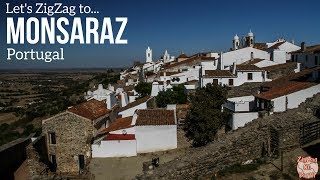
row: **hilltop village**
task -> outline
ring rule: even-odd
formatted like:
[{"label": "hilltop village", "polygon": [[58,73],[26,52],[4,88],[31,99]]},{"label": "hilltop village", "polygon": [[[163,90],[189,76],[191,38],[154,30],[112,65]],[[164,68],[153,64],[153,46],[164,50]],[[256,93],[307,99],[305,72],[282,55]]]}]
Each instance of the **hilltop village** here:
[{"label": "hilltop village", "polygon": [[[94,179],[89,167],[90,162],[95,158],[133,157],[145,154],[165,151],[169,152],[178,148],[180,141],[178,137],[186,120],[189,110],[192,105],[188,99],[185,103],[169,104],[159,107],[156,98],[162,91],[170,91],[179,86],[187,96],[196,93],[198,88],[204,88],[209,84],[220,85],[229,88],[227,99],[221,107],[221,111],[230,113],[229,119],[218,134],[222,134],[220,139],[230,133],[239,131],[258,119],[286,112],[291,109],[297,108],[309,98],[314,96],[320,92],[320,45],[309,46],[303,42],[298,45],[281,38],[271,42],[257,42],[252,30],[245,37],[233,36],[232,47],[228,52],[202,52],[192,55],[180,54],[172,57],[166,50],[162,57],[154,60],[150,46],[145,50],[146,58],[144,63],[137,63],[120,73],[120,78],[117,83],[106,86],[97,83],[94,87],[88,87],[88,91],[84,93],[85,102],[68,108],[63,112],[42,121],[42,134],[38,137],[32,137],[32,142],[26,148],[27,155],[26,160],[14,174],[18,176],[25,171],[29,178],[49,179],[55,176],[73,178]],[[143,83],[150,84],[151,90],[145,94],[141,94],[136,87]],[[152,159],[151,169],[157,166],[158,159]]]}]

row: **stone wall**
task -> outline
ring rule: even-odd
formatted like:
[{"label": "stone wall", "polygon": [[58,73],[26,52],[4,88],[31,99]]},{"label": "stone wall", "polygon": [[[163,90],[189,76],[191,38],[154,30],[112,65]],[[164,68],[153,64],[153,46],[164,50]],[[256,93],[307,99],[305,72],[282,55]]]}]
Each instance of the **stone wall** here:
[{"label": "stone wall", "polygon": [[187,155],[164,164],[152,171],[136,177],[136,179],[191,179],[205,177],[211,177],[220,170],[230,165],[260,158],[265,154],[262,152],[269,151],[270,156],[270,149],[271,129],[274,129],[278,133],[279,146],[278,151],[289,151],[299,146],[299,127],[304,122],[309,122],[319,120],[314,116],[310,105],[315,103],[320,104],[320,96],[319,94],[312,98],[309,99],[298,108],[287,111],[283,113],[278,113],[262,118],[257,119],[249,123],[245,126],[234,131],[229,132],[218,140],[204,147],[198,148],[190,148],[186,154]]},{"label": "stone wall", "polygon": [[14,173],[25,160],[26,158],[26,148],[31,142],[30,136],[26,138],[21,138],[1,146],[0,149],[0,177],[5,177],[9,180],[13,180],[14,178]]},{"label": "stone wall", "polygon": [[[86,166],[89,164],[91,157],[91,142],[93,137],[94,129],[93,125],[91,120],[86,119],[69,112],[65,112],[51,118],[43,121],[42,131],[46,138],[47,145],[48,151],[48,156],[52,155],[56,155],[57,169],[57,173],[64,174],[79,174],[79,164],[78,155],[84,155],[85,164]],[[49,144],[49,133],[54,132],[56,136],[56,144]]]}]

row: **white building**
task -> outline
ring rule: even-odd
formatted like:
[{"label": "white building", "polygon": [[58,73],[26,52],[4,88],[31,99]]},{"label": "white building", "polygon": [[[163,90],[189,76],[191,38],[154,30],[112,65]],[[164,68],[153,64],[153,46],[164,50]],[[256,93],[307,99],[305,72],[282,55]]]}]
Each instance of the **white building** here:
[{"label": "white building", "polygon": [[108,134],[107,136],[103,136],[95,141],[92,145],[92,157],[126,157],[135,156],[137,155],[137,151],[136,147],[137,147],[135,135],[135,131],[134,126],[130,123],[132,123],[132,115],[131,117],[121,118],[118,119],[114,122],[107,128],[99,132],[99,134],[109,133]]},{"label": "white building", "polygon": [[116,101],[115,94],[114,92],[107,89],[104,89],[102,84],[99,84],[97,90],[93,91],[87,91],[87,93],[85,93],[85,99],[88,101],[92,99],[95,99],[99,101],[105,101],[108,109],[112,109],[113,106],[116,105]]},{"label": "white building", "polygon": [[122,117],[126,117],[133,116],[133,114],[134,114],[136,110],[141,109],[147,109],[147,103],[150,99],[151,101],[151,97],[147,96],[146,97],[138,99],[139,100],[135,100],[135,101],[130,103],[125,106],[120,108],[119,110],[118,108],[118,115]]},{"label": "white building", "polygon": [[156,81],[152,83],[151,97],[153,97],[157,96],[159,92],[164,91],[165,91],[169,90],[173,88],[170,84],[169,82],[168,84],[169,79],[168,81],[163,81],[161,82],[162,81],[158,82]]},{"label": "white building", "polygon": [[175,59],[175,57],[174,56],[170,56],[170,55],[167,50],[166,50],[163,56],[163,61],[164,63],[168,63],[174,61]]},{"label": "white building", "polygon": [[320,45],[309,46],[305,46],[305,42],[301,44],[301,49],[297,51],[292,52],[292,56],[291,58],[292,62],[297,62],[302,64],[302,68],[309,68],[313,67],[318,66],[320,65]]},{"label": "white building", "polygon": [[92,146],[92,157],[122,157],[135,156],[139,153],[145,153],[169,150],[177,148],[177,128],[176,115],[174,110],[158,109],[149,109],[145,110],[137,110],[135,114],[131,117],[123,118],[118,119],[114,122],[107,128],[99,132],[100,135],[108,134],[95,141]]},{"label": "white building", "polygon": [[231,70],[206,70],[204,75],[201,77],[200,82],[201,87],[204,87],[206,84],[211,83],[230,86],[239,86],[245,83],[250,82],[262,82],[271,81],[271,80],[267,78],[267,74],[266,71],[254,65],[238,65],[234,64],[231,68]]},{"label": "white building", "polygon": [[232,114],[231,115],[229,122],[229,126],[233,129],[232,130],[238,129],[237,128],[245,126],[245,124],[252,121],[253,120],[258,118],[258,112],[252,112],[255,108],[255,97],[253,96],[244,96],[240,97],[228,98],[224,105],[223,104],[224,110],[224,111],[228,111]]},{"label": "white building", "polygon": [[[138,153],[145,153],[150,152],[163,151],[177,148],[177,127],[176,116],[174,110],[158,109],[150,109],[146,110],[137,110],[137,118],[135,123],[135,130],[137,142],[137,149]],[[135,119],[132,120],[135,121]]]},{"label": "white building", "polygon": [[222,63],[221,67],[223,68],[220,70],[223,70],[229,67],[234,63],[239,64],[241,64],[245,62],[256,58],[263,59],[270,59],[270,55],[268,52],[251,47],[247,47],[243,48],[227,52],[222,54],[220,58],[221,58],[220,63]]},{"label": "white building", "polygon": [[307,69],[302,71],[298,73],[277,79],[271,82],[265,83],[262,86],[260,94],[255,95],[257,107],[262,110],[266,110],[270,112],[281,112],[285,111],[289,109],[297,108],[302,102],[320,92],[319,75],[320,77],[320,68]]}]

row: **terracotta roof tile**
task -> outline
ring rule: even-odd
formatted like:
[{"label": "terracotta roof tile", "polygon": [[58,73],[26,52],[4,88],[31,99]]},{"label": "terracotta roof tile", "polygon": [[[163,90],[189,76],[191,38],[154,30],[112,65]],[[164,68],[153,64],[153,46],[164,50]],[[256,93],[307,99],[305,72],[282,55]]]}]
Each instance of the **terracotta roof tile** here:
[{"label": "terracotta roof tile", "polygon": [[213,57],[205,57],[201,56],[199,57],[195,57],[189,58],[183,61],[167,65],[165,65],[164,64],[163,69],[168,69],[178,66],[189,63],[194,62],[209,61],[215,60],[215,58]]},{"label": "terracotta roof tile", "polygon": [[88,101],[72,107],[67,110],[68,111],[78,115],[84,117],[88,119],[95,120],[101,117],[106,115],[112,111],[108,109],[107,109],[106,105],[104,102],[93,99],[92,99]]},{"label": "terracotta roof tile", "polygon": [[236,77],[228,70],[205,70],[205,74],[204,77]]},{"label": "terracotta roof tile", "polygon": [[310,76],[311,73],[316,70],[319,70],[320,68],[313,68],[311,69],[306,69],[298,73],[290,74],[286,76],[276,79],[270,82],[266,82],[261,85],[261,87],[266,87],[270,89],[268,91],[258,94],[255,95],[256,97],[269,100],[289,94],[290,94],[294,92],[302,90],[313,86],[319,84],[319,82],[309,82],[307,81]]},{"label": "terracotta roof tile", "polygon": [[255,65],[249,64],[247,65],[237,65],[236,68],[237,71],[261,71],[263,70]]},{"label": "terracotta roof tile", "polygon": [[277,43],[276,43],[267,49],[269,50],[278,49],[279,47],[280,46],[284,43],[286,42],[279,42]]},{"label": "terracotta roof tile", "polygon": [[267,48],[267,44],[265,43],[255,43],[253,46],[254,48],[262,50],[266,50]]},{"label": "terracotta roof tile", "polygon": [[114,131],[128,128],[133,127],[131,124],[132,120],[132,116],[128,117],[122,118],[120,118],[115,121],[111,123],[109,127],[98,132],[98,134],[102,134]]},{"label": "terracotta roof tile", "polygon": [[269,71],[279,69],[287,68],[293,66],[297,66],[297,63],[295,62],[289,62],[281,64],[280,64],[264,67],[260,68],[267,71]]},{"label": "terracotta roof tile", "polygon": [[256,97],[269,100],[286,95],[298,91],[314,86],[320,83],[310,82],[306,82],[290,81],[290,83],[286,83],[286,85],[284,86],[280,86],[273,88],[270,90],[266,92],[259,94],[255,95],[255,97]]},{"label": "terracotta roof tile", "polygon": [[253,65],[260,62],[264,60],[264,59],[255,58],[255,59],[247,61],[241,64],[242,65]]},{"label": "terracotta roof tile", "polygon": [[144,110],[138,110],[137,113],[138,116],[136,122],[135,126],[139,126],[158,125],[175,125],[175,117],[174,110],[158,109],[148,109]]},{"label": "terracotta roof tile", "polygon": [[135,134],[110,134],[103,139],[105,141],[121,140],[135,140]]}]

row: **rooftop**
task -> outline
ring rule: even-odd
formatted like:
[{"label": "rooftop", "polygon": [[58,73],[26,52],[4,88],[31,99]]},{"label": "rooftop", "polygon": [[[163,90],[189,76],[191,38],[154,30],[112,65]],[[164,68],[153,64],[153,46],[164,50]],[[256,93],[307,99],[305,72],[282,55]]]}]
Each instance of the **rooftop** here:
[{"label": "rooftop", "polygon": [[267,49],[269,50],[278,49],[281,45],[285,43],[285,41],[283,42],[278,42],[273,45],[272,46]]},{"label": "rooftop", "polygon": [[135,126],[139,126],[158,125],[174,125],[176,124],[174,110],[158,109],[148,109],[144,110],[138,110],[137,113],[138,116],[136,122]]},{"label": "rooftop", "polygon": [[173,64],[165,65],[164,64],[163,69],[167,69],[171,68],[185,64],[194,62],[207,61],[211,61],[216,59],[213,57],[207,57],[201,56],[197,57],[199,56],[195,57],[189,58],[183,61],[174,63]]},{"label": "rooftop", "polygon": [[309,78],[311,73],[316,70],[320,70],[319,66],[318,68],[306,69],[298,73],[288,75],[274,80],[270,82],[266,82],[261,85],[262,87],[266,87],[271,89],[267,91],[259,94],[256,94],[255,97],[256,97],[269,100],[299,91],[319,84],[319,82],[309,82],[308,79]]},{"label": "rooftop", "polygon": [[262,99],[271,100],[275,98],[283,96],[289,94],[305,89],[319,84],[320,83],[310,82],[306,82],[290,81],[290,83],[286,83],[286,85],[284,86],[280,86],[273,88],[270,90],[266,92],[259,94],[257,94],[254,96]]},{"label": "rooftop", "polygon": [[93,99],[92,99],[88,101],[72,107],[67,110],[68,111],[73,113],[91,120],[95,120],[110,113],[112,111],[110,110],[109,110],[104,102]]},{"label": "rooftop", "polygon": [[205,70],[205,74],[204,77],[236,77],[228,70]]},{"label": "rooftop", "polygon": [[253,47],[257,49],[264,50],[268,49],[267,48],[267,44],[265,43],[254,43]]},{"label": "rooftop", "polygon": [[111,124],[109,127],[98,132],[100,134],[102,134],[114,131],[128,128],[133,127],[131,124],[132,120],[132,116],[128,116],[130,117],[120,118],[113,122]]},{"label": "rooftop", "polygon": [[241,64],[242,65],[253,65],[260,62],[264,60],[264,59],[255,58],[255,59],[247,61]]},{"label": "rooftop", "polygon": [[249,64],[246,65],[237,65],[236,68],[237,71],[261,71],[263,70],[255,65]]},{"label": "rooftop", "polygon": [[315,45],[311,46],[307,46],[304,52],[302,49],[296,51],[290,52],[293,53],[318,53],[319,55],[320,51],[320,45]]}]

